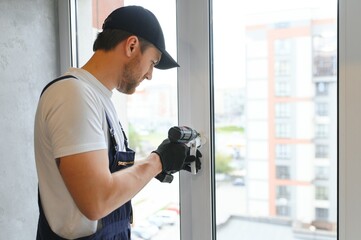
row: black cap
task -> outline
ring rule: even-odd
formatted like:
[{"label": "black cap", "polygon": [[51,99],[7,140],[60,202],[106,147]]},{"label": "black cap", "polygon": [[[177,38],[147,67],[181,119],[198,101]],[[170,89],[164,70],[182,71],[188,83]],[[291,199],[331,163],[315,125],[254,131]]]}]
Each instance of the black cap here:
[{"label": "black cap", "polygon": [[108,29],[118,29],[123,30],[140,37],[148,41],[154,45],[162,54],[160,62],[154,68],[163,69],[167,69],[175,67],[179,67],[178,63],[172,58],[165,48],[165,42],[163,33],[160,25],[157,19],[154,14],[150,11],[142,7],[138,6],[125,6],[117,9],[112,12],[105,20],[103,26],[103,30]]}]

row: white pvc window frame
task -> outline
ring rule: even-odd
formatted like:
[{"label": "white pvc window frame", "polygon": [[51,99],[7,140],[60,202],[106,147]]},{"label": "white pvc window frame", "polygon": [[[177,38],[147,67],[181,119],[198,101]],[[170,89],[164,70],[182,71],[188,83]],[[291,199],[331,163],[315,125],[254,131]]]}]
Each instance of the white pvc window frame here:
[{"label": "white pvc window frame", "polygon": [[338,185],[339,207],[339,232],[338,239],[343,240],[349,240],[360,239],[361,233],[360,223],[361,213],[361,188],[358,186],[361,181],[361,160],[360,162],[361,154],[360,142],[361,132],[361,111],[360,107],[361,99],[361,49],[360,45],[361,39],[361,31],[359,24],[361,21],[361,17],[358,11],[361,7],[361,1],[357,0],[339,0],[339,21],[338,30],[339,34],[338,59],[338,72],[339,76],[338,81],[338,93],[339,97],[338,101],[339,127],[338,132],[339,154],[339,181]]},{"label": "white pvc window frame", "polygon": [[181,240],[210,240],[216,238],[215,230],[216,226],[215,221],[215,199],[213,175],[214,163],[214,151],[213,94],[213,84],[211,62],[212,64],[211,39],[211,1],[207,0],[182,0],[177,2],[177,28],[178,62],[181,66],[178,70],[178,84],[179,124],[194,127],[208,140],[201,150],[203,155],[202,160],[202,171],[195,176],[191,176],[187,173],[180,173],[180,197],[181,219]]},{"label": "white pvc window frame", "polygon": [[[212,174],[213,162],[213,141],[212,103],[213,105],[211,58],[211,5],[209,0],[183,0],[177,2],[178,60],[181,66],[178,72],[179,86],[179,124],[192,126],[201,132],[208,140],[206,145],[202,148],[203,158],[202,170],[200,174],[190,177],[182,172],[180,181],[181,225],[181,240],[205,240],[216,239],[215,228],[215,216]],[[360,146],[361,126],[361,110],[359,106],[361,102],[361,48],[359,44],[361,40],[361,30],[358,25],[361,21],[361,17],[358,11],[361,7],[361,0],[339,0],[338,7],[338,37],[338,66],[338,116],[339,120],[338,135],[339,150],[338,187],[339,204],[338,209],[338,240],[345,240],[359,239],[361,232],[359,225],[361,214],[361,189],[358,185],[361,180],[361,150]],[[74,64],[75,57],[71,55],[72,37],[72,28],[70,22],[74,14],[72,5],[76,0],[59,0],[60,63],[62,72]]]},{"label": "white pvc window frame", "polygon": [[76,17],[76,0],[58,0],[59,27],[59,50],[60,68],[60,72],[63,73],[67,71],[69,67],[77,67],[77,59],[76,28],[76,23],[75,25]]}]

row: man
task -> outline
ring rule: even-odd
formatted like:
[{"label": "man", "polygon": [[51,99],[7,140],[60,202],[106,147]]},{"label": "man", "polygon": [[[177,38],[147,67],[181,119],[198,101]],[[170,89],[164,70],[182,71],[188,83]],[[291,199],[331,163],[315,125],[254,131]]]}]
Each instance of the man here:
[{"label": "man", "polygon": [[130,239],[130,225],[132,214],[130,200],[154,177],[159,176],[161,172],[176,172],[182,169],[189,169],[190,161],[196,160],[188,156],[188,147],[183,144],[172,143],[165,139],[146,159],[134,162],[134,152],[128,148],[126,138],[118,119],[116,111],[111,101],[112,90],[117,89],[120,93],[133,94],[136,88],[144,79],[151,80],[153,68],[166,69],[179,66],[166,51],[162,30],[155,16],[149,11],[139,6],[130,6],[117,9],[110,14],[103,24],[103,30],[94,42],[94,54],[81,69],[72,68],[63,77],[52,82],[45,87],[39,102],[35,122],[35,154],[39,183],[39,204],[40,214],[38,226],[37,239],[119,239],[124,240]]}]

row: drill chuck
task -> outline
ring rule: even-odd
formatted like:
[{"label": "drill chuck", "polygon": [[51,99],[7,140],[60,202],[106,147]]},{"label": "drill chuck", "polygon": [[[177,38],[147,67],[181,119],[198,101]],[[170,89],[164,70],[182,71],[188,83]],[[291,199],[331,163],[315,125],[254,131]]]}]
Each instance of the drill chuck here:
[{"label": "drill chuck", "polygon": [[172,142],[187,143],[192,140],[199,136],[199,133],[195,130],[189,127],[185,126],[177,126],[170,128],[168,132],[168,139]]}]

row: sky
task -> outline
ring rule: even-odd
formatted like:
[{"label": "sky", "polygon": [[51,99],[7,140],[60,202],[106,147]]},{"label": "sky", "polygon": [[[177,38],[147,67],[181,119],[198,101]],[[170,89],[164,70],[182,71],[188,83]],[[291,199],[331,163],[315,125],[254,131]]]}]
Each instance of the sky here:
[{"label": "sky", "polygon": [[337,0],[271,0],[254,0],[250,1],[242,0],[213,0],[213,22],[214,58],[214,72],[216,88],[244,87],[245,81],[245,42],[244,27],[247,25],[263,24],[268,21],[270,22],[285,21],[309,18],[324,18],[332,16],[336,17],[337,4]]}]

